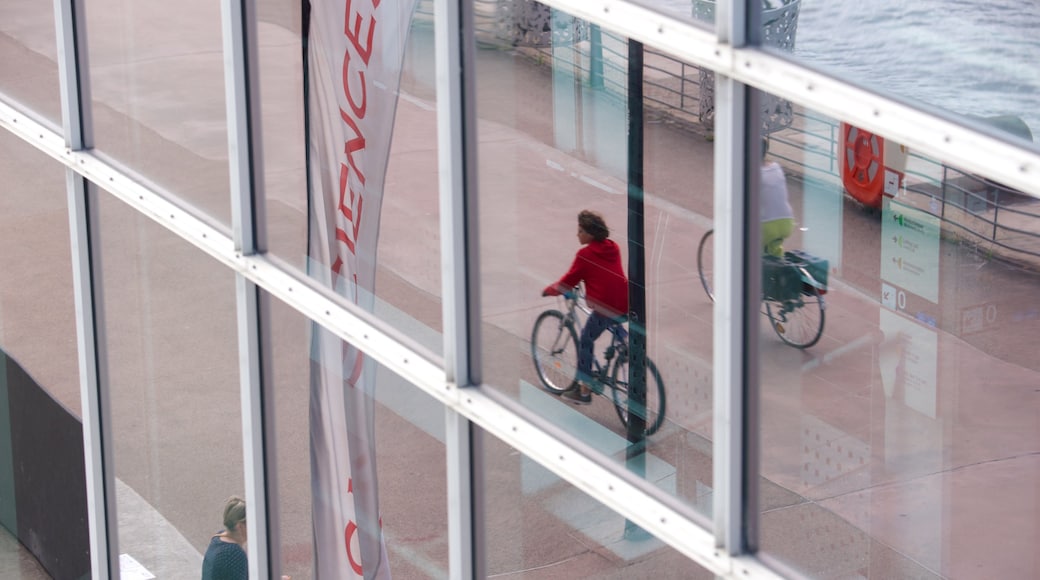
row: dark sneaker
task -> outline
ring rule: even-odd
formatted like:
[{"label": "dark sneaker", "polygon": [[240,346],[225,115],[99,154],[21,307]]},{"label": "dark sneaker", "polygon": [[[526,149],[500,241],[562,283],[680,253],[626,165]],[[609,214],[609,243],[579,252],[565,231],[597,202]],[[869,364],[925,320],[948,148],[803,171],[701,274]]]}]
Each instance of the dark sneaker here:
[{"label": "dark sneaker", "polygon": [[587,405],[591,403],[591,393],[581,394],[580,389],[574,389],[561,395],[561,397],[576,405]]}]

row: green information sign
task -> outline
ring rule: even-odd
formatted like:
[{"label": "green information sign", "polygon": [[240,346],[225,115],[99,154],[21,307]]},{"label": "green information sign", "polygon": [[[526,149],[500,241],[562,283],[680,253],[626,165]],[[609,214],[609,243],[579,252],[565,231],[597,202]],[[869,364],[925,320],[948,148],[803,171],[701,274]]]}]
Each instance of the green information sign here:
[{"label": "green information sign", "polygon": [[885,199],[882,212],[881,277],[884,282],[938,304],[939,293],[940,219],[926,212],[906,205],[892,199]]}]

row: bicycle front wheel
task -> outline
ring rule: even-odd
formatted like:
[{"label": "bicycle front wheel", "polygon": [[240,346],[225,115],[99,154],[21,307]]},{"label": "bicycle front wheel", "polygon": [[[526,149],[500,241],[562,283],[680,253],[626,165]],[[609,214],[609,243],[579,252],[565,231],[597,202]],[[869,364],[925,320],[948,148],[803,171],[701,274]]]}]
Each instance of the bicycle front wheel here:
[{"label": "bicycle front wheel", "polygon": [[823,297],[815,287],[806,284],[797,300],[782,302],[767,300],[766,305],[767,314],[773,329],[782,341],[797,348],[803,349],[808,348],[816,344],[822,335],[825,322],[825,305]]},{"label": "bicycle front wheel", "polygon": [[576,386],[578,345],[578,339],[575,328],[559,310],[547,310],[538,317],[533,328],[530,342],[532,358],[540,380],[546,389],[555,394],[562,394]]},{"label": "bicycle front wheel", "polygon": [[702,285],[710,300],[714,302],[713,267],[714,250],[713,235],[713,230],[709,230],[704,235],[699,243],[698,252],[698,272]]},{"label": "bicycle front wheel", "polygon": [[629,358],[626,356],[616,361],[612,373],[612,390],[615,409],[623,425],[628,428],[630,416],[638,416],[643,418],[645,422],[645,435],[649,436],[658,431],[664,421],[666,408],[666,400],[664,386],[659,371],[651,359],[646,358],[646,399],[645,404],[637,404],[630,400],[629,395],[630,380],[629,369]]}]

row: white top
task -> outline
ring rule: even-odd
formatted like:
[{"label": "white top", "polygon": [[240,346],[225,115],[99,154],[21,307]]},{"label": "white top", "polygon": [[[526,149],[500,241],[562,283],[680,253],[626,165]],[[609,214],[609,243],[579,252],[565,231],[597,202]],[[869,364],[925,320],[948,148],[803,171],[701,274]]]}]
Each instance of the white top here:
[{"label": "white top", "polygon": [[794,213],[788,199],[788,192],[784,173],[780,165],[774,161],[762,165],[761,175],[760,215],[763,222],[784,218],[794,218]]}]

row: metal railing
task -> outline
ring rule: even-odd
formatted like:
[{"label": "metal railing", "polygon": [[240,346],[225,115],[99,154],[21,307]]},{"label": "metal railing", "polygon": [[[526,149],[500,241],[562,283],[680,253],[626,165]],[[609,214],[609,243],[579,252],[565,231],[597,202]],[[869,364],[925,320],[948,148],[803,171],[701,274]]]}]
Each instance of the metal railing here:
[{"label": "metal railing", "polygon": [[937,214],[944,223],[949,224],[980,239],[1021,256],[1040,258],[1040,201],[1020,192],[976,175],[969,174],[948,166],[942,166],[942,178],[937,191],[926,184],[917,184],[907,187],[907,191],[927,197],[929,201],[939,206]]}]

